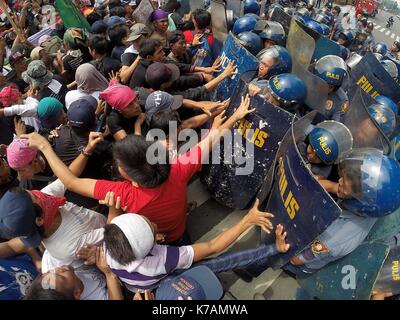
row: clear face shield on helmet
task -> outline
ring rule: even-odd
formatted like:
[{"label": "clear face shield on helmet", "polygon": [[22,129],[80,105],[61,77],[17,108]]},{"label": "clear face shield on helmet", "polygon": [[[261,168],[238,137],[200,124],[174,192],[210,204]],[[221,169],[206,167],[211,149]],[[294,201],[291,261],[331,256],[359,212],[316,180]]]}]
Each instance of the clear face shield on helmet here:
[{"label": "clear face shield on helmet", "polygon": [[262,78],[267,76],[269,72],[273,67],[279,63],[278,59],[280,58],[279,52],[276,48],[272,46],[264,49],[259,52],[256,57],[260,62],[259,67],[259,77]]},{"label": "clear face shield on helmet", "polygon": [[381,64],[390,75],[393,79],[397,80],[398,76],[398,69],[396,65],[393,61],[389,60],[380,60]]},{"label": "clear face shield on helmet", "polygon": [[346,63],[347,65],[350,70],[354,68],[362,59],[362,56],[356,53],[352,53],[350,57],[346,60]]},{"label": "clear face shield on helmet", "polygon": [[347,153],[343,154],[339,162],[339,173],[340,177],[339,184],[339,192],[341,192],[341,203],[345,209],[360,215],[376,217],[384,216],[395,211],[400,205],[399,171],[400,167],[397,162],[384,155],[381,151],[371,148],[364,148],[362,149],[354,149]]}]

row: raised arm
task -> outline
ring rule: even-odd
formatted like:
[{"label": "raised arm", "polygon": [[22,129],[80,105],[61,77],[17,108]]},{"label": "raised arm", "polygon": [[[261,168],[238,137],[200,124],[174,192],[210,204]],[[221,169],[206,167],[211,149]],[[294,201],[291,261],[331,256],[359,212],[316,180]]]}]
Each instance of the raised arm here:
[{"label": "raised arm", "polygon": [[209,152],[213,149],[214,145],[219,142],[222,137],[230,132],[229,130],[233,127],[236,123],[247,115],[255,111],[257,109],[249,109],[250,103],[250,98],[247,94],[242,100],[240,105],[238,109],[233,113],[231,117],[226,120],[225,111],[224,111],[216,117],[214,119],[213,125],[207,137],[200,141],[199,145],[201,149],[203,158],[208,157]]},{"label": "raised arm", "polygon": [[22,135],[21,138],[27,139],[31,147],[35,148],[43,153],[55,175],[59,178],[66,188],[71,191],[77,193],[86,197],[93,197],[94,193],[94,188],[97,180],[93,179],[87,179],[77,178],[70,170],[58,157],[55,153],[47,140],[43,137],[37,133],[33,133],[26,135]]},{"label": "raised arm", "polygon": [[222,252],[226,249],[239,238],[239,236],[252,226],[257,225],[261,227],[265,232],[269,233],[273,228],[272,223],[267,219],[274,216],[270,213],[258,211],[259,202],[258,198],[256,201],[252,209],[243,217],[241,221],[234,226],[225,231],[215,238],[207,242],[199,243],[192,245],[194,252],[194,263],[215,254],[218,254]]}]

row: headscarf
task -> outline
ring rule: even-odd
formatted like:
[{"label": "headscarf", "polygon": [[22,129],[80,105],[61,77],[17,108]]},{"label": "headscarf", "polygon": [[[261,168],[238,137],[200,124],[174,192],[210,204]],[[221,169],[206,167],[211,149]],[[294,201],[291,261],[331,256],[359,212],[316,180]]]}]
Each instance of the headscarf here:
[{"label": "headscarf", "polygon": [[39,203],[40,208],[41,206],[44,222],[44,230],[48,230],[52,223],[58,211],[59,207],[63,206],[66,202],[66,197],[52,196],[37,190],[31,190],[32,194],[34,194]]},{"label": "headscarf", "polygon": [[75,78],[77,85],[78,90],[86,94],[91,94],[96,91],[101,91],[105,90],[108,86],[107,80],[91,63],[86,63],[81,65],[77,68]]}]

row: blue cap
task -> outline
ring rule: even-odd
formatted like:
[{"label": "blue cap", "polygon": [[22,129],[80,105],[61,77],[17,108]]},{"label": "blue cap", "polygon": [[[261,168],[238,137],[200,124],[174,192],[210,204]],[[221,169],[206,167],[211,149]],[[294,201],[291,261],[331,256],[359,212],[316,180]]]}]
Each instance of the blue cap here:
[{"label": "blue cap", "polygon": [[104,21],[102,20],[98,20],[93,23],[91,27],[91,33],[96,34],[101,34],[106,32],[108,28],[108,24]]},{"label": "blue cap", "polygon": [[70,106],[67,113],[67,117],[69,122],[71,123],[72,127],[86,128],[90,128],[94,123],[96,118],[95,113],[97,106],[97,100],[93,97],[88,95],[83,97],[78,100],[74,101]]},{"label": "blue cap", "polygon": [[42,240],[35,225],[36,215],[33,203],[30,195],[26,192],[15,192],[7,191],[0,201],[0,237],[7,239],[19,237],[25,245],[31,248],[37,248]]},{"label": "blue cap", "polygon": [[223,295],[223,289],[219,280],[211,270],[204,266],[197,266],[173,278],[167,279],[162,282],[156,293],[156,300],[178,300],[179,296],[186,300],[189,296],[194,300],[219,300]]},{"label": "blue cap", "polygon": [[108,18],[106,22],[109,28],[113,27],[113,26],[121,24],[121,25],[126,23],[126,19],[118,16],[112,16]]}]

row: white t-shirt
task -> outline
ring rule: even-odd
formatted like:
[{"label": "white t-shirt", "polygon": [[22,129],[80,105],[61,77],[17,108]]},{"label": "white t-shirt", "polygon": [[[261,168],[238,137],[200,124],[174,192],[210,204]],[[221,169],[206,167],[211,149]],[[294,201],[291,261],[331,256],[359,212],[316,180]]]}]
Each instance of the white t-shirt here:
[{"label": "white t-shirt", "polygon": [[70,105],[74,102],[84,97],[89,95],[93,97],[98,101],[99,101],[99,97],[100,91],[96,91],[91,94],[87,94],[82,92],[78,90],[70,90],[72,91],[68,91],[65,97],[65,101],[66,109],[69,109]]},{"label": "white t-shirt", "polygon": [[[106,217],[94,211],[81,207],[67,201],[65,205],[59,208],[62,220],[58,229],[48,238],[42,239],[43,243],[50,254],[64,265],[70,265],[76,268],[82,266],[83,261],[76,259],[76,252],[86,244],[99,244],[103,240],[104,228],[106,221]],[[57,196],[63,196],[66,190],[62,182],[58,179],[41,190],[44,193]]]},{"label": "white t-shirt", "polygon": [[[76,275],[82,282],[84,286],[84,289],[81,295],[81,300],[108,300],[108,295],[106,287],[106,281],[105,277],[97,268],[93,266],[82,265],[79,267],[74,269]],[[65,264],[51,256],[51,255],[47,249],[43,254],[42,261],[42,273],[45,273],[60,267],[64,266]]]}]

